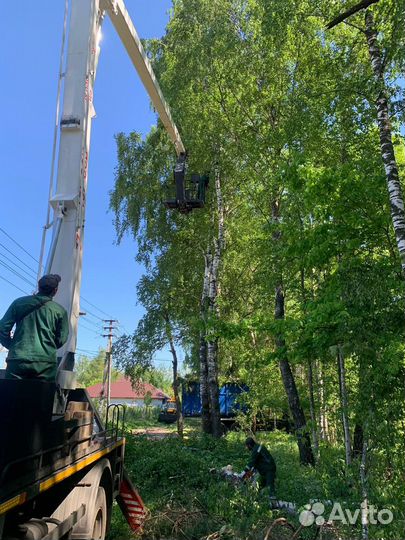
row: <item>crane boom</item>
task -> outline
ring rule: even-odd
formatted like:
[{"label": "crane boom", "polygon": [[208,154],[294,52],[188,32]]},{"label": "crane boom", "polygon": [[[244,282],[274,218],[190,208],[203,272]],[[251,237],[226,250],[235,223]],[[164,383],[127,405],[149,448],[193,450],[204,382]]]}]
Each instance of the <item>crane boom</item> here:
[{"label": "crane boom", "polygon": [[178,155],[185,153],[185,148],[183,144],[177,128],[171,116],[170,109],[164,97],[150,62],[143,47],[140,39],[124,4],[123,0],[101,0],[102,7],[107,10],[109,16],[126,50],[144,85],[157,112],[176,149]]},{"label": "crane boom", "polygon": [[139,75],[162,122],[175,146],[178,156],[186,152],[155,75],[133,24],[122,0],[71,0],[71,10],[68,47],[64,77],[64,94],[61,118],[56,190],[49,202],[53,209],[53,234],[44,273],[59,273],[63,278],[55,299],[67,310],[70,323],[69,339],[59,354],[64,358],[61,368],[73,369],[74,354],[76,347],[78,322],[80,310],[80,295],[85,216],[91,129],[92,121],[95,115],[93,103],[93,92],[100,50],[99,46],[101,27],[105,12],[108,13]]}]

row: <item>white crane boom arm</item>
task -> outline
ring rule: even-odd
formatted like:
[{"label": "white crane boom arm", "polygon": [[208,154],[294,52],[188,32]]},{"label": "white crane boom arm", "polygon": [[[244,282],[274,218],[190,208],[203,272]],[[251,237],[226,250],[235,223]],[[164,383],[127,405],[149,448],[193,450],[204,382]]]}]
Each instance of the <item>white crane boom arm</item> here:
[{"label": "white crane boom arm", "polygon": [[56,188],[56,192],[49,202],[54,209],[53,222],[53,236],[44,273],[58,273],[62,278],[56,299],[68,312],[70,327],[69,339],[59,353],[65,360],[63,368],[72,369],[71,361],[76,348],[78,323],[80,311],[80,295],[88,173],[88,167],[92,121],[95,115],[93,103],[93,91],[99,56],[99,40],[104,11],[107,10],[116,29],[164,125],[174,144],[178,155],[186,151],[146,54],[136,31],[122,0],[71,0],[71,11],[68,47],[64,77],[64,95],[60,126],[61,132],[60,136]]},{"label": "white crane boom arm", "polygon": [[183,144],[177,128],[171,116],[169,107],[163,95],[156,77],[133,23],[124,4],[123,0],[101,0],[101,7],[107,10],[109,16],[126,49],[129,56],[141,79],[160,118],[176,149],[177,154],[185,153],[185,148]]}]

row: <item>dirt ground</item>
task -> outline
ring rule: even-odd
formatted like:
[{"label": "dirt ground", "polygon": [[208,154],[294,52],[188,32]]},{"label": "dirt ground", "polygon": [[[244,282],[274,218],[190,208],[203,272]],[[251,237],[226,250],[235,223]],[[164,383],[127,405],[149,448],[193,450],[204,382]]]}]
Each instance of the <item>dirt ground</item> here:
[{"label": "dirt ground", "polygon": [[162,427],[151,427],[136,429],[132,432],[134,436],[146,436],[146,438],[153,440],[159,440],[168,437],[178,437],[177,433],[170,428],[166,427]]}]

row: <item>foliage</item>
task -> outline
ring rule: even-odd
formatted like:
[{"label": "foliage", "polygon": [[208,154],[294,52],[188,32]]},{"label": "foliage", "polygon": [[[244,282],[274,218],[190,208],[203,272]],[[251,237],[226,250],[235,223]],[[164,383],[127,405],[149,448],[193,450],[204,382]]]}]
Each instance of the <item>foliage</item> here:
[{"label": "foliage", "polygon": [[158,368],[154,367],[142,372],[142,380],[149,383],[162,390],[167,394],[171,396],[172,390],[172,373],[170,369]]},{"label": "foliage", "polygon": [[[232,432],[219,441],[207,436],[191,432],[185,442],[172,437],[157,441],[140,436],[127,439],[127,466],[150,512],[142,538],[155,539],[172,537],[173,520],[182,512],[186,517],[181,523],[179,538],[200,539],[225,526],[233,531],[234,539],[242,540],[263,539],[263,531],[276,517],[284,516],[297,528],[298,517],[278,511],[269,511],[267,497],[248,486],[235,487],[214,474],[209,473],[210,468],[219,468],[231,463],[236,470],[242,470],[248,458],[243,442],[244,434]],[[259,440],[265,443],[275,458],[277,465],[277,495],[280,500],[296,502],[298,509],[313,499],[344,502],[345,507],[355,510],[360,504],[355,477],[345,477],[344,454],[341,449],[322,447],[318,470],[298,466],[296,446],[292,437],[280,432],[268,434],[260,434]],[[116,511],[110,536],[116,540],[129,538],[130,534]],[[384,527],[384,538],[399,538],[401,534],[401,521],[405,517],[402,511],[390,528]],[[381,508],[386,502],[378,489],[370,491],[370,502]],[[359,532],[358,528],[347,530],[343,526],[342,538],[346,540],[354,538]],[[312,527],[303,532],[303,539],[314,537],[315,531]],[[373,534],[379,532],[375,526],[369,538],[379,538]]]},{"label": "foliage", "polygon": [[[100,350],[97,356],[92,358],[85,355],[80,355],[79,359],[75,366],[75,370],[77,377],[77,381],[80,386],[84,388],[97,384],[102,383],[104,374],[106,351],[101,349]],[[112,381],[116,381],[121,375],[119,371],[113,368],[112,371]]]},{"label": "foliage", "polygon": [[[307,418],[313,415],[307,429],[320,441],[320,457],[315,474],[322,474],[322,456],[327,451],[341,468],[340,451],[344,435],[336,351],[340,350],[345,357],[349,431],[362,434],[362,441],[352,444],[354,456],[367,443],[367,487],[359,485],[358,462],[334,472],[335,492],[345,489],[350,478],[358,499],[366,487],[387,505],[396,505],[396,490],[404,469],[403,443],[405,371],[405,290],[391,217],[376,119],[376,103],[382,84],[374,78],[364,31],[364,11],[357,14],[348,21],[327,32],[324,26],[342,10],[341,2],[300,0],[174,0],[171,20],[164,38],[147,42],[148,51],[189,153],[190,170],[203,171],[214,165],[221,171],[226,225],[226,245],[221,262],[218,313],[206,321],[211,335],[217,337],[221,381],[241,381],[247,384],[251,419],[264,410],[279,418],[286,413],[287,402],[278,367],[281,353],[289,360]],[[199,314],[206,248],[214,234],[218,220],[211,186],[206,208],[187,216],[167,212],[161,203],[170,185],[175,156],[159,122],[143,142],[137,134],[119,135],[117,179],[111,202],[117,217],[117,236],[131,232],[139,245],[138,258],[145,263],[146,273],[139,291],[147,312],[134,338],[139,358],[150,359],[152,351],[163,345],[162,314],[168,306],[178,345],[188,352],[194,376],[198,378],[198,338],[201,328]],[[395,154],[402,184],[404,175],[403,98],[404,41],[404,0],[382,0],[371,8],[379,31],[378,40],[384,56],[384,82],[389,101]],[[285,295],[285,320],[274,320],[274,291],[281,282]],[[282,335],[286,344],[277,349],[277,337]],[[314,372],[310,381],[308,367]]]}]

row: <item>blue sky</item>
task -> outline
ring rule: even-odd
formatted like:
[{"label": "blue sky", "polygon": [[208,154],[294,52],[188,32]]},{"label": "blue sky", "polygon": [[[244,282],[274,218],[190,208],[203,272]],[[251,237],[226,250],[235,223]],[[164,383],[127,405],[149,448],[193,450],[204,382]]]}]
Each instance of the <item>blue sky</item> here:
[{"label": "blue sky", "polygon": [[[30,0],[21,0],[13,3],[12,9],[4,9],[0,21],[0,68],[3,80],[0,90],[2,109],[2,125],[0,147],[0,161],[2,173],[0,227],[27,250],[34,258],[38,258],[42,227],[44,223],[47,203],[58,70],[64,8],[64,0],[42,0],[39,4]],[[83,296],[97,307],[120,321],[122,330],[132,331],[143,312],[136,304],[136,283],[143,270],[134,261],[136,246],[129,237],[119,246],[114,245],[115,236],[112,213],[108,212],[109,192],[113,188],[116,153],[114,134],[134,130],[145,134],[155,122],[155,116],[151,110],[148,97],[107,16],[104,22],[100,58],[94,95],[94,103],[97,115],[93,123],[90,158],[82,289]],[[35,261],[0,230],[0,317],[13,299],[23,293],[4,281],[5,278],[24,291],[32,292],[32,287],[23,278],[31,282],[36,265]],[[169,18],[171,0],[126,0],[127,7],[141,38],[161,37]],[[78,347],[82,350],[95,351],[106,342],[98,334],[103,313],[91,306],[82,304],[89,314],[79,330]],[[170,356],[163,351],[156,356],[164,361]],[[21,275],[12,273],[5,264]]]}]

